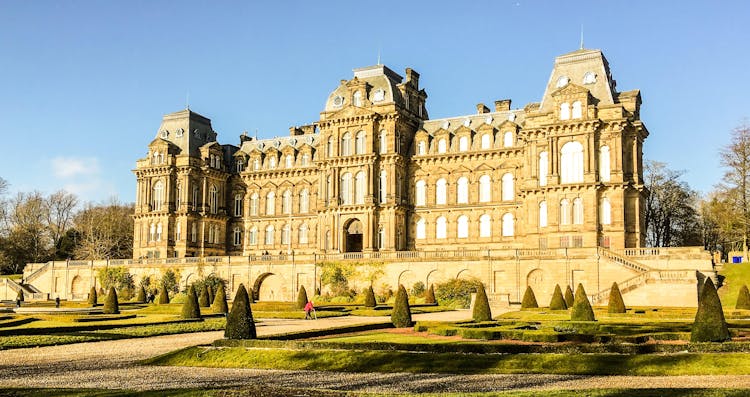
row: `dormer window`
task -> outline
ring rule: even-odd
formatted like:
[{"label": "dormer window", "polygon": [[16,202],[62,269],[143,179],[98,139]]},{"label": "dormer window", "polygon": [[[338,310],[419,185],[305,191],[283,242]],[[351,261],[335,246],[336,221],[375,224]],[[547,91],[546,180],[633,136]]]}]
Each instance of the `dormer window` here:
[{"label": "dormer window", "polygon": [[589,71],[584,74],[583,81],[582,81],[584,85],[592,84],[596,83],[596,74],[593,72]]},{"label": "dormer window", "polygon": [[468,138],[469,137],[463,136],[459,138],[459,151],[463,152],[468,150],[469,145]]},{"label": "dormer window", "polygon": [[290,154],[286,156],[286,160],[285,167],[288,168],[292,168],[293,166],[294,160],[293,155]]},{"label": "dormer window", "polygon": [[236,162],[236,171],[237,173],[241,173],[243,171],[244,165],[243,160],[239,159]]},{"label": "dormer window", "polygon": [[269,157],[269,162],[268,160],[269,168],[271,169],[275,169],[276,167],[276,157],[273,155]]},{"label": "dormer window", "polygon": [[178,137],[178,138],[183,136],[184,134],[184,130],[181,128],[180,128],[176,130],[175,136]]},{"label": "dormer window", "polygon": [[481,149],[486,150],[491,148],[491,139],[490,134],[483,134],[481,138]]},{"label": "dormer window", "polygon": [[162,132],[161,130],[161,138],[166,139],[167,139],[169,134],[167,130],[163,130]]},{"label": "dormer window", "polygon": [[253,170],[256,171],[260,169],[260,160],[257,158],[253,160]]},{"label": "dormer window", "polygon": [[574,101],[572,105],[572,118],[574,119],[578,119],[582,118],[582,105],[580,101]]},{"label": "dormer window", "polygon": [[385,91],[382,89],[377,89],[373,94],[373,102],[379,102],[384,100],[385,98]]},{"label": "dormer window", "polygon": [[362,105],[362,95],[360,91],[356,91],[353,95],[353,105],[361,107]]},{"label": "dormer window", "polygon": [[503,134],[503,146],[506,147],[510,147],[514,146],[513,133],[509,131],[508,131]]},{"label": "dormer window", "polygon": [[307,153],[303,153],[301,159],[301,165],[303,166],[307,166],[309,165],[309,161],[310,155]]},{"label": "dormer window", "polygon": [[566,102],[567,103],[562,103],[560,106],[560,119],[563,120],[569,120],[570,118],[570,104]]},{"label": "dormer window", "polygon": [[569,82],[569,78],[566,76],[562,76],[557,80],[556,84],[556,88],[561,88],[566,86]]},{"label": "dormer window", "polygon": [[447,147],[446,140],[441,138],[438,142],[438,153],[441,154],[446,153],[447,149]]},{"label": "dormer window", "polygon": [[344,99],[342,96],[338,95],[334,97],[333,102],[333,106],[338,108],[342,107],[344,103]]},{"label": "dormer window", "polygon": [[426,151],[426,145],[424,141],[419,141],[417,145],[417,154],[420,155],[424,155]]}]

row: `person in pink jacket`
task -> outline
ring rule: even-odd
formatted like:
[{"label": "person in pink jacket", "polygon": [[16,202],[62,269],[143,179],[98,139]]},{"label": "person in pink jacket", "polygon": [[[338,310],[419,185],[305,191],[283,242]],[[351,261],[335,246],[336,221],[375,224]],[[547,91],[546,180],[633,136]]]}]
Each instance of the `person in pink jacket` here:
[{"label": "person in pink jacket", "polygon": [[312,319],[311,312],[313,312],[315,309],[312,301],[308,301],[304,308],[305,314],[305,320]]}]

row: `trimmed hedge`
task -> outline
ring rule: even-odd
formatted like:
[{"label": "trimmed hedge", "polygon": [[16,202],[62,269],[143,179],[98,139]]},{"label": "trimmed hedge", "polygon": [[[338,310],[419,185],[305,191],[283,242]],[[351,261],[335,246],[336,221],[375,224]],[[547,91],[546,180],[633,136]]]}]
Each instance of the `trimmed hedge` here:
[{"label": "trimmed hedge", "polygon": [[225,338],[230,339],[253,339],[257,338],[256,328],[254,322],[251,309],[249,297],[245,285],[241,284],[240,285],[234,299],[231,311],[227,317],[227,322],[225,332]]},{"label": "trimmed hedge", "polygon": [[572,308],[573,305],[575,300],[574,295],[572,289],[570,285],[568,285],[567,287],[566,285],[566,290],[564,295],[564,299],[568,308]]},{"label": "trimmed hedge", "polygon": [[698,308],[691,332],[691,342],[722,342],[730,339],[729,333],[718,294],[711,279],[706,277],[700,297]]},{"label": "trimmed hedge", "polygon": [[98,298],[97,291],[95,287],[92,287],[89,294],[88,299],[88,303],[94,308],[97,304]]},{"label": "trimmed hedge", "polygon": [[165,286],[162,286],[158,297],[158,304],[168,304],[170,301],[169,295],[167,290]]},{"label": "trimmed hedge", "polygon": [[408,300],[408,295],[404,286],[400,285],[395,299],[394,306],[391,316],[391,321],[395,327],[399,328],[410,327],[412,324],[412,318]]},{"label": "trimmed hedge", "polygon": [[427,304],[437,304],[436,298],[435,296],[434,285],[430,283],[430,286],[426,293],[425,302]]},{"label": "trimmed hedge", "polygon": [[535,295],[531,286],[527,286],[527,288],[524,294],[521,304],[521,309],[538,308],[538,304]]},{"label": "trimmed hedge", "polygon": [[114,287],[110,287],[109,291],[105,298],[103,309],[103,314],[119,314],[119,306],[116,291]]},{"label": "trimmed hedge", "polygon": [[[182,308],[181,317],[185,319],[198,319],[202,318],[198,299],[196,295],[194,287],[191,285],[187,293],[187,297],[183,304]],[[203,296],[205,292],[207,301],[207,295],[205,287],[201,295]]]},{"label": "trimmed hedge", "polygon": [[146,297],[146,292],[144,287],[142,285],[138,290],[137,295],[135,301],[139,303],[145,303],[147,298]]},{"label": "trimmed hedge", "polygon": [[580,282],[576,290],[574,303],[571,312],[571,321],[596,321],[595,316],[583,286]]},{"label": "trimmed hedge", "polygon": [[369,286],[369,287],[365,289],[365,295],[364,306],[372,308],[376,307],[377,303],[376,299],[372,285]]},{"label": "trimmed hedge", "polygon": [[296,308],[302,310],[300,309],[304,309],[308,301],[308,297],[304,285],[303,285],[301,286],[300,286],[297,298],[296,304]]},{"label": "trimmed hedge", "polygon": [[220,313],[226,315],[228,312],[228,307],[226,299],[225,289],[223,284],[217,285],[217,289],[211,308],[214,313]]},{"label": "trimmed hedge", "polygon": [[[199,297],[197,298],[197,302],[199,307],[210,307],[211,302],[209,299],[209,295],[208,290],[211,289],[209,285],[204,284]],[[191,289],[193,288],[191,285]]]},{"label": "trimmed hedge", "polygon": [[609,296],[608,309],[608,313],[616,314],[619,313],[626,313],[626,308],[620,291],[617,283],[613,282],[610,292]]},{"label": "trimmed hedge", "polygon": [[[215,292],[214,290],[215,286],[208,285],[206,283],[208,294],[208,299],[209,305],[205,307],[207,307],[211,306],[214,301],[215,297]],[[220,286],[216,286],[217,287],[221,286],[219,285]]]},{"label": "trimmed hedge", "polygon": [[549,306],[549,310],[567,310],[568,307],[562,294],[561,288],[560,288],[559,284],[556,284]]},{"label": "trimmed hedge", "polygon": [[738,296],[735,309],[746,310],[750,310],[750,292],[747,286],[743,285],[740,290]]},{"label": "trimmed hedge", "polygon": [[491,321],[492,319],[491,311],[485,289],[483,284],[480,284],[477,293],[472,314],[472,319],[476,322]]}]

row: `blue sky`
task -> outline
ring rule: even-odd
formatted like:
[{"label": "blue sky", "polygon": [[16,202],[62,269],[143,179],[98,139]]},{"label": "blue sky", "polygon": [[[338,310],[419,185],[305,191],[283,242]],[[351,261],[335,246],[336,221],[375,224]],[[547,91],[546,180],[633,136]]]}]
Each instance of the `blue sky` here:
[{"label": "blue sky", "polygon": [[420,84],[428,91],[428,110],[432,118],[474,113],[476,104],[511,97],[514,109],[540,100],[555,56],[577,49],[582,24],[587,48],[603,49],[620,90],[640,89],[643,99],[642,118],[651,134],[645,145],[645,156],[686,172],[684,178],[694,188],[707,193],[722,176],[716,152],[728,142],[730,130],[750,116],[749,2],[627,1],[529,1],[417,2],[383,1],[373,3],[296,1],[280,2],[132,1],[7,1],[0,2],[0,116],[3,153],[0,157],[0,175],[11,183],[11,192],[35,190],[49,192],[66,187],[86,200],[101,201],[114,195],[124,202],[135,201],[135,181],[131,170],[156,134],[162,115],[184,108],[188,94],[191,109],[210,118],[221,143],[235,143],[244,129],[262,138],[288,134],[288,127],[316,121],[328,95],[342,79],[352,78],[352,69],[376,63],[379,51],[382,62],[401,74],[409,66],[421,73]]}]

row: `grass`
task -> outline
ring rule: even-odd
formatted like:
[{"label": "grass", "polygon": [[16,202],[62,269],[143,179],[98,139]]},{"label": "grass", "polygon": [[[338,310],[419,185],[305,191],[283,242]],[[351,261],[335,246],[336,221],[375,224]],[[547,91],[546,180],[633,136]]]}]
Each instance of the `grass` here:
[{"label": "grass", "polygon": [[739,290],[743,284],[750,286],[750,264],[746,263],[735,264],[731,263],[724,264],[725,265],[719,275],[724,277],[723,284],[718,290],[720,299],[725,310],[728,309],[732,309],[735,307]]}]

